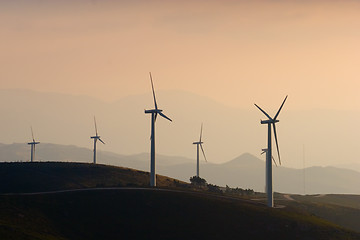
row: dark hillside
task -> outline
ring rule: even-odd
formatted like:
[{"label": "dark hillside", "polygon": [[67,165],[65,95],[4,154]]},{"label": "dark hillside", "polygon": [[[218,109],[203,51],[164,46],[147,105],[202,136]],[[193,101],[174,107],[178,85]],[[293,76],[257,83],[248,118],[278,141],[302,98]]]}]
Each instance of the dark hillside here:
[{"label": "dark hillside", "polygon": [[[360,239],[360,235],[337,226],[310,214],[298,207],[295,201],[288,203],[284,202],[285,208],[269,209],[259,202],[241,199],[237,197],[231,198],[223,194],[210,194],[203,190],[191,191],[190,185],[164,176],[157,176],[158,188],[149,188],[149,173],[130,169],[109,166],[79,163],[36,162],[34,163],[0,163],[0,239],[137,239],[265,239],[271,237],[282,239]],[[34,192],[57,191],[55,190],[71,190],[66,192],[30,194]],[[118,189],[100,189],[105,188],[115,187]]]},{"label": "dark hillside", "polygon": [[209,195],[205,196],[194,193],[148,190],[125,190],[102,190],[82,191],[52,194],[20,196],[0,196],[0,203],[1,208],[0,215],[2,229],[0,234],[6,234],[10,231],[27,236],[31,239],[242,239],[265,239],[269,237],[283,239],[359,239],[360,235],[344,230],[315,217],[305,214],[301,214],[291,209],[269,209],[262,205],[231,199],[226,199]]}]

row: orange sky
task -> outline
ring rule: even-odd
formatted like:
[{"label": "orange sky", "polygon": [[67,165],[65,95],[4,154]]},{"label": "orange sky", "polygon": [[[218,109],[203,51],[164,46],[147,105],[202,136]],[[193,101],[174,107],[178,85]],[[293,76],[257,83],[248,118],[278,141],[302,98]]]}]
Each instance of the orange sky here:
[{"label": "orange sky", "polygon": [[360,44],[360,2],[356,1],[165,1],[90,1],[85,0],[69,1],[0,1],[0,27],[2,34],[0,41],[0,88],[27,88],[36,90],[91,95],[104,100],[114,100],[126,96],[149,91],[148,72],[152,70],[157,89],[180,89],[207,96],[228,105],[251,108],[254,102],[265,103],[276,108],[286,94],[290,95],[288,108],[297,109],[319,108],[360,109],[359,80]]}]

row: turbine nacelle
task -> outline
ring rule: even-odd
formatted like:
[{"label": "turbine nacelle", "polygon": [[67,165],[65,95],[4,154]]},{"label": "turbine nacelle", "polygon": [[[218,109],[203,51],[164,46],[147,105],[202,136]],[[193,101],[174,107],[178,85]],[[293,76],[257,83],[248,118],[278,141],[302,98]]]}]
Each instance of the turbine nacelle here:
[{"label": "turbine nacelle", "polygon": [[27,143],[27,144],[32,145],[39,144],[41,142],[36,142],[35,141],[31,142]]},{"label": "turbine nacelle", "polygon": [[203,144],[203,142],[193,142],[193,144]]},{"label": "turbine nacelle", "polygon": [[149,110],[145,110],[146,115],[148,113],[160,113],[164,110],[158,109],[153,109]]},{"label": "turbine nacelle", "polygon": [[268,120],[261,120],[261,124],[273,124],[279,122],[279,120],[270,119]]},{"label": "turbine nacelle", "polygon": [[105,142],[99,137],[101,136],[91,136],[90,138],[95,140],[95,139],[100,141],[101,143],[105,144]]}]

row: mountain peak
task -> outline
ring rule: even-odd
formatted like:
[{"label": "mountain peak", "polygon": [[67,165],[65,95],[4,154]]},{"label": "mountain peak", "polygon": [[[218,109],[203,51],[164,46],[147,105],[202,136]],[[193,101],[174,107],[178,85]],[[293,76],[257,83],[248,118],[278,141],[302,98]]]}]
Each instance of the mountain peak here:
[{"label": "mountain peak", "polygon": [[249,153],[244,153],[234,159],[229,161],[223,164],[226,165],[244,165],[249,166],[254,165],[252,166],[257,166],[264,163],[265,162],[255,156]]}]

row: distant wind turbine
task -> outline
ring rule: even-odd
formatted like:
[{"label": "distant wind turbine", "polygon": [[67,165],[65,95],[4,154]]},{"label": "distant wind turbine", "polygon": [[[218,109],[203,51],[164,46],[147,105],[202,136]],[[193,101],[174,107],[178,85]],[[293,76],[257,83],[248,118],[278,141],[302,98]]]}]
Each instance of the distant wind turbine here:
[{"label": "distant wind turbine", "polygon": [[205,160],[207,163],[207,161],[202,145],[203,144],[202,139],[202,132],[203,124],[201,124],[201,128],[199,141],[198,142],[194,142],[192,143],[197,145],[197,167],[196,176],[199,177],[199,145],[201,149]]},{"label": "distant wind turbine", "polygon": [[31,146],[31,157],[30,161],[33,162],[35,157],[35,146],[36,144],[40,144],[40,142],[36,142],[34,136],[32,127],[31,126],[32,141],[33,142],[30,142],[27,144]]},{"label": "distant wind turbine", "polygon": [[93,156],[93,163],[96,164],[96,147],[97,141],[98,139],[101,143],[105,144],[98,134],[96,120],[94,115],[95,132],[97,134],[94,136],[89,137],[92,139],[94,139],[94,143]]},{"label": "distant wind turbine", "polygon": [[156,182],[155,163],[155,124],[157,117],[158,114],[166,119],[170,121],[173,121],[168,117],[161,112],[164,110],[158,109],[155,94],[152,77],[151,72],[149,73],[150,77],[154,102],[155,108],[150,110],[145,110],[145,114],[147,114],[151,113],[151,155],[150,174],[150,186],[154,187],[155,185],[156,187]]},{"label": "distant wind turbine", "polygon": [[[261,155],[263,155],[265,152],[267,155],[267,149],[265,148],[266,149],[262,149]],[[272,159],[275,165],[277,166],[277,164],[273,156],[272,155]]]},{"label": "distant wind turbine", "polygon": [[277,119],[278,116],[288,96],[286,96],[282,104],[279,109],[274,118],[271,118],[265,111],[261,109],[258,105],[254,104],[258,109],[268,117],[268,120],[261,120],[261,124],[267,124],[268,126],[268,145],[266,153],[266,182],[267,204],[270,208],[274,206],[273,201],[273,191],[272,186],[273,188],[272,179],[272,145],[271,130],[271,126],[273,127],[276,146],[279,160],[279,164],[281,165],[281,162],[277,136],[275,123],[280,122]]}]

